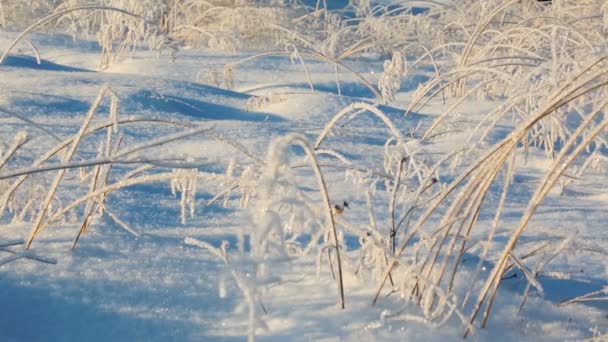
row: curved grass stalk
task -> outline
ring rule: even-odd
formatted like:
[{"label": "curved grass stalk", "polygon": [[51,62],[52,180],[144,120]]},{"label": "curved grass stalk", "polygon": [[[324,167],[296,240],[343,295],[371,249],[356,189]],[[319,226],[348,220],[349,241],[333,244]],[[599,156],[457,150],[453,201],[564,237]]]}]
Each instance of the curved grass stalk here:
[{"label": "curved grass stalk", "polygon": [[343,155],[333,150],[319,149],[318,148],[315,152],[317,156],[324,155],[328,155],[333,157],[339,160],[346,165],[351,165],[351,162]]},{"label": "curved grass stalk", "polygon": [[24,41],[30,48],[34,54],[36,59],[36,62],[39,66],[41,63],[41,59],[39,51],[33,44],[30,40],[24,39]]},{"label": "curved grass stalk", "polygon": [[519,3],[519,0],[512,0],[503,3],[486,16],[479,21],[471,37],[468,41],[466,46],[460,59],[459,65],[462,66],[466,65],[468,59],[473,47],[481,36],[484,31],[494,18],[504,10],[514,4]]},{"label": "curved grass stalk", "polygon": [[[504,177],[504,181],[500,199],[497,208],[487,240],[487,244],[483,247],[483,251],[473,276],[470,288],[462,302],[462,307],[464,308],[474,289],[474,285],[480,277],[484,260],[490,250],[490,244],[493,240],[496,234],[502,213],[506,202],[508,190],[511,184],[514,175],[515,165],[515,153],[512,153],[511,161],[507,167],[507,171]],[[451,277],[449,283],[449,291],[451,291],[453,287],[455,278],[457,274],[458,265],[466,250],[466,244],[463,242]]]},{"label": "curved grass stalk", "polygon": [[[120,159],[136,152],[178,140],[195,135],[208,132],[214,128],[205,127],[183,132],[154,140],[150,142],[143,143],[117,152],[112,156],[89,161],[54,164],[43,166],[36,166],[17,170],[7,173],[0,174],[0,180],[7,179],[44,172],[56,170],[79,168],[91,166],[116,163],[123,164],[152,163],[154,160],[139,161],[135,160],[122,160]],[[76,136],[73,140],[80,141],[84,133],[80,138]]]},{"label": "curved grass stalk", "polygon": [[[415,201],[414,203],[402,218],[396,228],[397,232],[403,221],[409,216],[411,220],[411,212],[418,206],[418,202],[422,195],[433,183],[433,179],[435,179],[432,175],[438,170],[441,165],[456,155],[465,151],[466,150],[460,150],[446,156],[437,162],[425,180],[420,185],[415,195],[414,194]],[[375,305],[385,284],[394,268],[398,264],[397,258],[401,256],[409,243],[419,231],[417,227],[415,227],[401,244],[399,252],[395,254],[393,259],[388,263],[386,272],[385,272],[373,298],[372,305]],[[409,224],[409,220],[406,225],[406,229]],[[458,221],[460,218],[456,218]],[[447,222],[450,224],[453,222]]]},{"label": "curved grass stalk", "polygon": [[335,220],[325,180],[315,153],[315,149],[310,145],[304,136],[295,133],[286,136],[277,141],[274,146],[274,149],[287,148],[290,144],[295,143],[304,149],[310,162],[310,165],[314,172],[321,192],[325,210],[326,221],[330,224],[330,229],[332,236],[336,253],[338,268],[338,276],[341,308],[345,309],[345,301],[343,277],[341,256]]},{"label": "curved grass stalk", "polygon": [[2,107],[0,107],[0,112],[8,115],[24,122],[41,131],[58,141],[61,141],[61,138],[56,135],[41,125],[21,115],[14,112],[8,110]]},{"label": "curved grass stalk", "polygon": [[389,210],[391,221],[391,226],[389,239],[393,254],[395,254],[396,248],[396,228],[397,228],[395,220],[395,208],[397,200],[396,198],[399,188],[403,166],[406,161],[404,157],[399,163],[396,176],[396,180],[394,186],[391,197],[390,196]]},{"label": "curved grass stalk", "polygon": [[[463,80],[479,72],[485,72],[493,74],[503,79],[507,83],[512,82],[512,76],[505,72],[491,68],[477,67],[470,67],[466,66],[443,74],[441,78],[436,78],[428,82],[414,95],[405,111],[405,115],[415,110],[418,110],[423,107],[435,97],[447,88],[453,86],[460,87]],[[431,94],[425,99],[426,95],[439,85],[441,85],[438,90]],[[448,80],[450,81],[442,85],[440,84]],[[450,79],[451,76],[455,76],[455,78]],[[513,65],[511,63],[507,65]]]},{"label": "curved grass stalk", "polygon": [[[483,165],[502,165],[504,162],[503,158],[496,159],[494,156],[502,150],[513,150],[531,127],[543,117],[554,111],[565,104],[585,94],[606,86],[608,82],[601,83],[580,91],[584,86],[598,77],[593,75],[589,78],[584,80],[583,84],[577,85],[570,81],[555,93],[549,97],[550,101],[539,114],[531,118],[517,129],[519,130],[498,144],[463,173],[455,180],[450,185],[438,199],[435,204],[428,208],[418,221],[416,227],[420,227],[430,216],[436,209],[438,205],[444,201],[451,192],[467,178]],[[602,57],[574,77],[573,81],[580,79],[585,73],[603,61],[607,57]],[[490,283],[489,279],[483,292],[489,292],[491,287],[495,290],[499,283]],[[567,145],[563,147],[562,154],[568,153],[569,148]],[[585,125],[581,125],[577,130],[579,135],[584,129]],[[577,134],[573,134],[569,142],[575,142]],[[479,303],[485,301],[485,293],[482,298],[480,295]],[[387,273],[391,271],[395,264],[394,261],[389,268]],[[589,135],[595,137],[601,130]],[[590,116],[595,118],[599,111]],[[404,250],[405,246],[403,245],[400,253]],[[476,308],[475,315],[479,308]],[[588,122],[592,122],[590,118]],[[591,140],[587,139],[586,142]]]},{"label": "curved grass stalk", "polygon": [[[361,75],[349,67],[337,60],[329,57],[318,52],[306,49],[300,52],[301,55],[309,57],[332,64],[341,68],[351,73],[358,79],[368,88],[373,92],[377,99],[383,98],[379,91],[367,80]],[[236,62],[230,63],[225,67],[232,69],[242,64],[250,61],[255,59],[272,56],[288,56],[292,54],[289,52],[271,52],[269,53],[265,53],[259,54],[245,58]]]},{"label": "curved grass stalk", "polygon": [[[406,223],[404,228],[406,231],[408,227],[413,216],[412,217],[413,210],[420,206],[424,205],[428,202],[432,201],[433,197],[425,201],[427,202],[419,203],[419,202],[425,192],[434,184],[438,182],[437,178],[433,177],[437,172],[440,166],[457,155],[465,152],[469,149],[460,149],[450,154],[445,156],[440,160],[436,163],[430,171],[427,177],[417,190],[413,197],[415,198],[414,202],[402,217],[396,227],[395,232],[396,234],[404,222]],[[416,232],[411,232],[414,234]],[[408,221],[406,222],[406,218]]]},{"label": "curved grass stalk", "polygon": [[[423,178],[423,170],[421,170],[421,165],[417,162],[407,146],[406,141],[404,137],[394,124],[388,117],[388,116],[376,107],[366,103],[360,102],[358,103],[354,103],[344,108],[331,119],[325,127],[317,139],[314,145],[314,149],[317,150],[340,119],[351,112],[359,110],[365,110],[372,113],[382,120],[391,133],[397,140],[400,146],[402,147],[409,158],[420,183]],[[357,114],[360,112],[354,112]]]},{"label": "curved grass stalk", "polygon": [[[473,144],[473,140],[481,141],[485,141],[491,130],[501,118],[511,110],[515,109],[519,105],[532,95],[542,95],[542,88],[534,93],[527,93],[517,97],[513,97],[513,98],[497,108],[496,110],[483,117],[477,125],[472,129],[470,134],[466,141],[467,144]],[[475,138],[476,134],[481,131],[483,127],[487,123],[488,128],[477,138]]]},{"label": "curved grass stalk", "polygon": [[[412,69],[415,65],[417,63],[425,57],[428,56],[433,66],[435,73],[436,78],[440,78],[441,74],[440,76],[439,68],[437,64],[433,55],[432,51],[422,44],[417,42],[414,43],[410,44],[403,48],[404,53],[409,47],[416,46],[422,48],[425,52],[423,55],[416,60],[410,69]],[[408,73],[406,70],[406,74]]]},{"label": "curved grass stalk", "polygon": [[[483,181],[478,187],[473,198],[467,208],[463,211],[462,215],[466,215],[466,217],[469,221],[466,225],[466,230],[464,230],[465,226],[466,220],[463,220],[454,237],[453,237],[446,256],[444,256],[444,262],[436,281],[436,286],[439,286],[446,272],[453,254],[459,238],[461,239],[461,246],[455,260],[447,288],[451,290],[453,282],[457,272],[461,258],[464,253],[466,242],[469,240],[471,232],[478,219],[481,208],[489,191],[490,187],[498,175],[502,168],[498,167],[488,173],[488,176],[482,177]],[[433,269],[435,262],[429,267],[429,276]],[[438,252],[444,247],[441,243],[438,248]],[[447,237],[448,231],[444,236],[444,242]],[[497,211],[498,214],[502,209],[498,208]],[[438,258],[439,252],[436,256]]]},{"label": "curved grass stalk", "polygon": [[[357,110],[363,110],[368,111],[374,114],[383,121],[393,136],[397,139],[399,143],[405,145],[405,138],[390,119],[380,110],[375,106],[362,102],[358,102],[349,105],[336,114],[326,125],[313,146],[315,150],[319,149],[325,139],[341,118],[350,113]],[[356,112],[357,114],[362,112]]]},{"label": "curved grass stalk", "polygon": [[[532,217],[547,195],[557,181],[574,161],[587,147],[594,139],[608,127],[608,119],[605,119],[594,129],[585,136],[583,134],[587,127],[594,121],[601,111],[600,109],[594,114],[589,116],[577,129],[563,147],[559,155],[554,161],[548,172],[530,200],[528,207],[518,226],[512,234],[510,239],[503,251],[479,295],[475,309],[471,317],[471,323],[474,322],[481,307],[488,297],[490,296],[488,307],[484,314],[482,326],[486,325],[489,315],[489,311],[496,295],[509,256]],[[578,146],[574,147],[578,142]],[[572,152],[568,155],[572,148]]]},{"label": "curved grass stalk", "polygon": [[594,46],[584,36],[581,32],[574,27],[571,22],[567,22],[564,24],[563,18],[554,17],[550,16],[536,16],[538,17],[533,17],[523,20],[515,25],[512,29],[524,28],[525,29],[536,29],[534,28],[526,27],[522,27],[522,25],[526,24],[531,21],[536,20],[543,19],[541,20],[553,21],[557,23],[554,25],[549,25],[549,24],[538,27],[539,30],[546,26],[552,27],[553,26],[560,27],[568,31],[574,32],[590,47]]},{"label": "curved grass stalk", "polygon": [[[311,92],[315,92],[315,91],[311,75],[310,74],[308,67],[302,57],[298,49],[295,45],[291,45],[294,50],[290,56],[292,58],[295,54],[295,56],[300,62],[301,63],[306,75],[309,85]],[[339,92],[341,92],[339,83],[338,82],[337,87]],[[336,74],[337,72],[337,65],[336,67]]]},{"label": "curved grass stalk", "polygon": [[[79,231],[72,244],[72,248],[74,250],[82,234],[88,231],[93,219],[93,215],[99,212],[99,214],[107,213],[109,217],[121,227],[132,233],[133,232],[126,224],[115,215],[109,212],[105,204],[107,197],[102,195],[97,198],[86,203],[84,218]],[[117,107],[116,112],[111,111],[111,116],[116,124],[106,129],[106,141],[104,149],[99,153],[109,158],[114,152],[116,152],[123,141],[123,136],[119,136],[113,148],[112,143],[112,136],[118,132],[118,126],[115,121],[117,117]],[[106,167],[102,167],[102,165],[97,165],[94,167],[92,180],[88,191],[93,191],[97,188],[106,185],[108,181],[110,173],[114,164],[110,164]]]},{"label": "curved grass stalk", "polygon": [[[503,155],[509,150],[502,152],[496,156],[491,157],[499,162],[488,162],[499,166],[499,167],[483,169],[471,179],[459,196],[451,205],[440,223],[446,229],[442,229],[443,233],[439,240],[436,240],[423,261],[420,271],[422,273],[428,264],[429,266],[425,276],[430,279],[434,268],[448,238],[453,235],[452,240],[447,253],[444,257],[444,264],[436,278],[436,286],[439,286],[447,268],[457,240],[461,238],[466,241],[474,224],[477,221],[480,210],[490,186],[493,182],[501,168]],[[457,222],[461,222],[460,223],[456,233],[452,234],[452,229]],[[468,225],[467,234],[463,236],[462,232],[468,220]],[[458,220],[453,220],[454,217],[462,218]],[[434,256],[430,257],[434,249],[435,251]],[[424,292],[424,288],[421,288],[421,292]]]},{"label": "curved grass stalk", "polygon": [[[488,152],[475,163],[464,171],[446,188],[442,192],[430,206],[422,213],[412,231],[402,244],[393,261],[389,265],[376,292],[376,294],[373,302],[376,302],[390,273],[397,264],[398,263],[397,258],[401,257],[410,241],[422,226],[446,199],[459,186],[471,175],[481,167],[487,160],[491,159],[494,153],[508,146],[509,141],[499,143],[493,150]],[[449,219],[450,224],[454,222],[453,220]]]},{"label": "curved grass stalk", "polygon": [[[65,167],[59,167],[58,172],[53,181],[50,188],[41,204],[41,208],[34,222],[33,227],[25,247],[29,249],[33,241],[44,226],[44,221],[47,215],[48,210],[51,203],[55,197],[56,192],[67,170]],[[90,124],[107,92],[113,93],[109,87],[103,86],[88,112],[79,130],[74,137],[69,149],[63,159],[63,164],[70,161],[74,155],[81,141],[86,134]],[[155,146],[172,141],[194,134],[202,132],[202,129],[195,129],[189,132],[181,133],[147,143],[141,144],[117,153],[113,158],[117,159],[149,147]],[[18,175],[14,175],[11,177],[21,177],[16,181],[22,181],[21,178],[29,173],[25,173]],[[112,118],[112,128],[116,125],[116,118]]]}]

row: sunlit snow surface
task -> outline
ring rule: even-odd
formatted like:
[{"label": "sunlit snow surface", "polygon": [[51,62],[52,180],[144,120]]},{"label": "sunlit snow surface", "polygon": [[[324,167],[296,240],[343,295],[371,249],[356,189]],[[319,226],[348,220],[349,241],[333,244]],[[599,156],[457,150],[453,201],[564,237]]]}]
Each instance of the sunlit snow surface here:
[{"label": "sunlit snow surface", "polygon": [[[24,259],[0,266],[0,341],[240,341],[247,338],[247,307],[222,263],[208,251],[183,243],[188,236],[219,246],[226,239],[234,249],[238,232],[252,224],[247,209],[238,208],[237,192],[224,207],[224,199],[204,205],[230,184],[200,184],[197,194],[196,216],[180,224],[180,200],[172,195],[169,182],[133,186],[110,195],[107,207],[141,235],[135,238],[106,217],[96,221],[75,250],[69,250],[79,226],[68,221],[53,224],[33,243],[32,252],[58,261],[55,266]],[[285,57],[271,57],[247,63],[235,71],[235,90],[226,90],[202,84],[209,71],[222,71],[225,64],[247,56],[195,50],[180,51],[175,62],[143,51],[103,72],[96,72],[97,52],[94,44],[73,42],[69,37],[38,34],[31,38],[41,51],[43,62],[39,66],[33,57],[14,53],[0,69],[0,107],[26,116],[63,139],[75,133],[101,87],[108,84],[120,99],[119,117],[173,120],[212,128],[215,134],[238,142],[262,160],[272,139],[295,131],[313,142],[331,117],[353,101],[376,102],[372,92],[350,75],[341,75],[342,85],[339,96],[332,66],[310,60],[308,65],[315,90],[311,94],[304,69]],[[598,331],[606,334],[608,306],[605,301],[556,306],[562,300],[607,287],[608,213],[608,184],[606,174],[594,174],[566,189],[566,197],[553,196],[542,206],[523,242],[554,238],[578,231],[576,242],[547,268],[556,271],[539,277],[545,291],[544,295],[533,292],[522,312],[517,310],[527,281],[521,276],[503,282],[487,329],[477,330],[472,339],[501,341],[583,339]],[[255,331],[260,340],[289,341],[458,340],[464,331],[456,316],[440,327],[423,321],[416,307],[383,295],[376,306],[371,306],[376,282],[369,275],[355,276],[357,238],[347,237],[352,254],[346,254],[346,310],[337,306],[338,290],[326,266],[318,275],[314,257],[290,263],[282,272],[282,280],[268,287],[262,299],[266,312],[259,317],[266,327]],[[252,162],[238,150],[210,136],[201,135],[141,152],[141,157],[199,162],[203,171],[223,174],[232,160],[243,165]],[[389,135],[378,119],[363,114],[336,131],[327,142],[359,165],[381,171],[383,145]],[[381,107],[405,135],[417,137],[448,104],[433,101],[421,112],[402,116],[413,91],[433,73],[408,75],[394,104]],[[343,170],[328,168],[326,174],[333,200],[350,202],[350,209],[338,219],[350,224],[369,221],[365,192],[345,179]],[[526,171],[515,176],[513,198],[505,213],[505,224],[516,224],[526,203],[516,199],[530,193],[546,167],[532,152]],[[24,151],[44,151],[54,139],[11,116],[0,114],[0,143],[8,146],[18,131],[26,130],[31,138]],[[125,144],[136,144],[178,131],[174,126],[149,123],[123,127]],[[424,148],[430,153],[445,153],[466,142],[467,136],[457,132],[440,137]],[[15,223],[0,221],[0,241],[28,238],[32,223]],[[375,84],[382,69],[382,60],[349,61],[352,67]],[[495,103],[475,100],[461,110],[472,126]],[[246,104],[251,97],[278,94],[271,102],[249,111]],[[506,121],[490,138],[490,143],[508,134],[511,128]],[[316,187],[311,172],[302,171],[302,187]],[[6,46],[15,33],[0,32],[0,46]],[[220,298],[218,282],[226,277],[226,298]],[[82,156],[95,156],[95,146],[83,145]],[[385,224],[389,219],[386,211],[375,212],[377,221]],[[465,282],[474,269],[464,267],[458,282]],[[101,106],[100,116],[109,116],[109,101]],[[384,317],[383,311],[402,312],[399,318]],[[85,190],[62,193],[65,201]],[[17,155],[17,162],[27,166],[28,156]],[[490,200],[497,201],[500,189],[496,189]],[[480,220],[490,224],[491,214]],[[454,175],[446,174],[445,183]]]}]

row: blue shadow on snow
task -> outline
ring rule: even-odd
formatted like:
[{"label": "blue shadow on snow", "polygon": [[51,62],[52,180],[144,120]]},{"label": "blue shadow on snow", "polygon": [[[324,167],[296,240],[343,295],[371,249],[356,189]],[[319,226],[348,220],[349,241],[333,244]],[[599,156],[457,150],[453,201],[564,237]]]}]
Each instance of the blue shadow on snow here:
[{"label": "blue shadow on snow", "polygon": [[9,55],[2,65],[0,67],[16,67],[50,71],[71,72],[91,72],[90,70],[57,64],[46,60],[42,59],[40,64],[38,64],[36,58],[31,56],[19,55],[17,56],[13,55]]},{"label": "blue shadow on snow", "polygon": [[151,110],[156,112],[175,113],[199,119],[216,120],[260,121],[280,122],[285,120],[277,115],[252,112],[248,112],[237,108],[200,101],[188,98],[184,98],[171,95],[162,95],[145,89],[139,91],[132,95],[123,103],[123,107],[126,112],[135,112],[143,110]]}]

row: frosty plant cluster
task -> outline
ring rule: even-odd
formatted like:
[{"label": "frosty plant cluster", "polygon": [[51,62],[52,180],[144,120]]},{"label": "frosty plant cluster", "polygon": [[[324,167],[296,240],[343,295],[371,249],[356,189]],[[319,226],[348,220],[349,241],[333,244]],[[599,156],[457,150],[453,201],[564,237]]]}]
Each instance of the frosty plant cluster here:
[{"label": "frosty plant cluster", "polygon": [[[352,227],[350,232],[367,232],[360,237],[366,243],[360,264],[382,269],[374,303],[380,303],[381,294],[398,292],[405,301],[420,305],[425,320],[441,323],[454,313],[462,322],[467,336],[477,325],[486,326],[497,294],[506,273],[514,269],[520,270],[529,284],[523,298],[522,309],[533,287],[542,294],[542,286],[536,277],[557,255],[548,251],[553,246],[558,255],[574,240],[572,232],[565,232],[557,242],[548,243],[532,252],[521,240],[537,210],[556,188],[562,190],[575,179],[585,177],[586,172],[605,170],[606,126],[606,53],[599,46],[605,45],[605,5],[600,1],[557,1],[552,6],[520,1],[469,1],[462,4],[447,3],[431,8],[426,15],[414,16],[408,11],[373,9],[377,15],[353,19],[355,23],[332,32],[332,44],[342,47],[344,51],[315,50],[315,43],[295,35],[297,43],[332,61],[339,61],[363,51],[380,51],[390,43],[394,49],[379,82],[380,99],[390,103],[399,87],[400,79],[410,71],[427,66],[433,67],[436,75],[414,93],[405,113],[423,110],[429,102],[437,99],[453,103],[422,133],[420,141],[401,142],[397,127],[385,122],[401,146],[424,146],[440,135],[448,133],[461,118],[456,114],[465,101],[473,99],[497,100],[497,106],[475,125],[457,127],[457,131],[464,131],[472,148],[454,152],[439,160],[425,160],[425,167],[408,151],[400,157],[386,159],[401,161],[386,171],[393,185],[386,188],[392,221],[405,222],[399,232],[395,223],[386,225],[393,228],[377,235],[375,228],[384,226],[376,222],[370,206],[370,226]],[[543,151],[550,166],[539,181],[536,191],[527,198],[528,205],[518,224],[507,228],[502,219],[514,178],[524,166],[530,151]],[[348,45],[348,37],[354,37],[373,22],[407,25],[416,22],[429,24],[428,40],[386,33],[386,39],[377,31],[369,41],[361,37],[352,45]],[[475,282],[463,289],[458,281],[464,256],[476,249],[480,260],[474,274]],[[508,243],[500,248],[499,258],[489,274],[482,275],[482,265],[494,247],[498,233],[508,236]],[[498,123],[506,121],[514,123],[516,129],[496,143],[489,140]],[[437,174],[450,170],[447,164],[462,170],[453,180],[436,190]],[[493,212],[490,229],[481,229],[480,212]],[[502,188],[497,204],[488,200],[491,187]],[[348,169],[357,169],[337,151],[331,151]],[[341,114],[329,122],[319,141],[334,128]],[[408,186],[400,186],[404,171],[416,180]],[[396,219],[395,209],[407,202],[402,220]],[[346,113],[358,109],[375,113],[377,108],[356,107],[344,109]],[[398,313],[387,313],[385,317],[412,318]],[[413,55],[413,61],[407,64],[404,57]],[[405,202],[395,204],[397,197]]]},{"label": "frosty plant cluster", "polygon": [[[100,69],[104,69],[121,57],[128,55],[141,48],[153,49],[161,53],[167,49],[173,59],[179,47],[186,45],[195,46],[204,46],[229,51],[235,51],[244,48],[260,48],[279,41],[284,34],[279,30],[270,27],[269,25],[286,26],[299,6],[289,7],[281,1],[270,1],[262,6],[253,1],[212,0],[208,1],[190,0],[186,1],[158,0],[133,1],[127,0],[102,0],[94,2],[81,0],[67,0],[63,1],[3,1],[0,5],[0,23],[2,27],[19,28],[26,23],[38,29],[52,29],[58,27],[71,33],[75,36],[96,37],[101,49]],[[39,21],[41,17],[49,20]]]}]

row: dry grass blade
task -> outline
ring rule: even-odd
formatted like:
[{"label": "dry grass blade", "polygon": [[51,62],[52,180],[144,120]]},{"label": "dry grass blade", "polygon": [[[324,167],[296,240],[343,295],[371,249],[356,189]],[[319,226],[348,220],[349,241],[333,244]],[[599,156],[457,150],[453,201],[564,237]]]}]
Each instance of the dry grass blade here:
[{"label": "dry grass blade", "polygon": [[41,131],[58,141],[61,141],[61,138],[56,135],[41,125],[21,115],[1,107],[0,108],[0,112],[4,113],[8,115],[24,122]]},{"label": "dry grass blade", "polygon": [[[30,248],[33,241],[39,233],[45,219],[51,203],[66,171],[65,169],[60,169],[54,179],[41,206],[40,210],[34,222],[32,230],[26,244],[26,249]],[[105,85],[101,90],[84,119],[82,124],[79,130],[74,137],[74,139],[70,148],[66,153],[63,162],[69,162],[73,156],[78,146],[90,123],[97,111],[108,90],[108,89]]]},{"label": "dry grass blade", "polygon": [[[608,127],[608,118],[604,118],[595,128],[586,133],[587,128],[595,121],[607,104],[605,103],[597,110],[586,118],[563,146],[561,151],[554,161],[551,167],[529,202],[528,208],[519,225],[513,232],[499,259],[480,293],[475,309],[471,318],[472,323],[475,319],[482,305],[490,294],[490,303],[484,319],[484,326],[487,321],[488,312],[501,280],[502,275],[507,265],[506,262],[511,252],[515,247],[521,235],[534,214],[545,198],[553,186],[571,164],[587,147],[594,139]],[[548,115],[558,105],[550,104],[548,110],[540,112],[534,119]],[[521,138],[527,127],[522,128],[519,134],[515,135]],[[589,92],[595,90],[597,86],[592,86],[586,91]],[[563,104],[562,99],[554,98],[558,104]],[[573,97],[566,97],[568,101]],[[566,95],[571,94],[566,91]]]},{"label": "dry grass blade", "polygon": [[3,155],[0,155],[0,170],[4,167],[9,160],[11,158],[12,158],[19,148],[21,148],[28,140],[28,138],[26,134],[18,134],[13,142],[13,144],[8,147],[7,151],[5,151]]},{"label": "dry grass blade", "polygon": [[343,310],[345,307],[345,302],[344,285],[341,254],[336,225],[331,203],[326,183],[319,165],[314,149],[308,142],[305,137],[298,134],[290,134],[276,143],[275,148],[287,148],[291,143],[295,143],[301,146],[305,151],[320,187],[326,220],[329,225],[328,229],[331,233],[334,245],[332,246],[336,252],[338,275],[338,285],[340,297],[340,305]]},{"label": "dry grass blade", "polygon": [[605,288],[600,290],[595,291],[579,296],[561,301],[558,305],[565,305],[573,303],[588,301],[603,301],[608,300],[608,297],[594,297],[598,295],[608,294],[608,288]]}]

